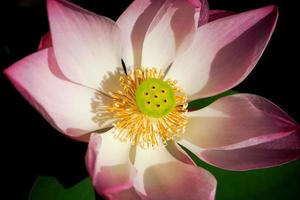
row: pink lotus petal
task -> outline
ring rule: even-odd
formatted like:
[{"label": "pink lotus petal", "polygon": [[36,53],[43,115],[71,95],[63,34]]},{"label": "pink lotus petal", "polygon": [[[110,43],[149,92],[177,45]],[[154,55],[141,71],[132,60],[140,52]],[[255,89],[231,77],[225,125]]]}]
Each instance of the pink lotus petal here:
[{"label": "pink lotus petal", "polygon": [[78,7],[66,1],[52,0],[47,0],[50,27],[54,50],[59,65],[66,77],[73,81],[95,89],[98,89],[104,77],[108,76],[107,72],[113,72],[116,67],[121,67],[120,44],[119,31],[117,25],[112,20],[95,14]]},{"label": "pink lotus petal", "polygon": [[278,16],[277,8],[273,6],[269,6],[235,15],[217,20],[200,27],[197,31],[194,42],[191,46],[185,53],[178,56],[174,62],[167,76],[169,78],[178,80],[178,85],[180,85],[189,96],[190,100],[214,95],[220,93],[233,87],[245,79],[257,63],[269,40],[273,32]]},{"label": "pink lotus petal", "polygon": [[146,67],[156,67],[166,69],[173,61],[177,51],[184,51],[188,47],[191,42],[197,27],[200,9],[197,9],[185,0],[175,0],[172,2],[166,1],[153,20],[148,29],[143,45],[141,66]]},{"label": "pink lotus petal", "polygon": [[211,22],[216,20],[219,19],[230,16],[235,14],[235,13],[231,11],[221,10],[210,10],[209,13],[209,20],[207,21]]},{"label": "pink lotus petal", "polygon": [[52,47],[52,44],[51,33],[49,32],[47,33],[42,37],[38,47],[38,50],[41,50],[47,48]]},{"label": "pink lotus petal", "polygon": [[206,200],[213,200],[214,198],[216,186],[216,180],[208,171],[193,165],[187,164],[178,160],[169,153],[166,148],[150,149],[142,149],[137,147],[136,154],[135,163],[134,165],[138,172],[134,184],[135,189],[142,194],[148,197],[148,199],[163,200],[169,199],[176,200],[186,199],[193,200],[205,199]]},{"label": "pink lotus petal", "polygon": [[300,129],[297,129],[292,133],[285,137],[274,140],[264,143],[247,147],[229,150],[212,150],[204,151],[199,155],[202,159],[211,164],[224,169],[238,171],[254,169],[262,168],[271,167],[283,164],[300,158]]},{"label": "pink lotus petal", "polygon": [[[202,0],[187,0],[190,4],[197,8],[201,8],[203,5],[202,1],[203,2]],[[208,2],[206,0],[203,1]]]},{"label": "pink lotus petal", "polygon": [[60,76],[60,72],[53,55],[53,50],[51,49],[45,49],[29,56],[17,62],[7,69],[6,68],[5,73],[20,93],[38,110],[49,123],[60,131],[72,137],[78,137],[86,133],[100,128],[97,124],[92,121],[93,115],[91,111],[91,98],[93,98],[95,91],[91,89],[72,83]]},{"label": "pink lotus petal", "polygon": [[163,200],[168,199],[179,200],[184,199],[197,200],[201,199],[206,200],[213,200],[215,195],[216,182],[213,176],[204,169],[189,165],[185,165],[181,163],[175,162],[168,162],[170,163],[161,164],[153,166],[146,170],[145,175],[144,174],[146,192],[151,199]]},{"label": "pink lotus petal", "polygon": [[118,19],[117,23],[120,28],[121,33],[122,37],[122,57],[127,67],[132,69],[136,66],[140,66],[141,62],[141,52],[144,39],[149,26],[156,14],[163,4],[164,0],[158,0],[154,1],[148,0],[134,0],[130,5],[122,14]]},{"label": "pink lotus petal", "polygon": [[191,112],[188,113],[188,123],[186,127],[186,132],[179,143],[196,153],[199,153],[202,149],[223,148],[239,148],[257,144],[287,136],[297,129],[298,125],[283,111],[278,107],[266,99],[255,95],[245,94],[238,94],[221,98],[212,104],[200,110]]},{"label": "pink lotus petal", "polygon": [[112,193],[119,192],[128,189],[133,185],[132,180],[135,175],[135,171],[130,161],[130,152],[131,144],[129,143],[121,142],[113,137],[115,129],[112,129],[107,132],[103,134],[93,134],[91,135],[87,153],[86,156],[86,165],[89,173],[92,178],[93,185],[94,185],[98,193],[104,195],[108,196]]},{"label": "pink lotus petal", "polygon": [[168,1],[160,0],[156,1],[144,0],[135,0],[129,7],[120,17],[117,22],[121,30],[123,38],[123,57],[128,67],[149,67],[166,68],[172,61],[176,53],[179,48],[186,48],[187,44],[183,44],[185,39],[191,37],[195,31],[199,16],[199,9],[196,8],[186,0],[180,0]]},{"label": "pink lotus petal", "polygon": [[119,191],[115,193],[111,193],[105,196],[109,199],[112,200],[146,200],[146,197],[143,197],[139,194],[138,193],[133,187],[130,188],[125,190]]}]

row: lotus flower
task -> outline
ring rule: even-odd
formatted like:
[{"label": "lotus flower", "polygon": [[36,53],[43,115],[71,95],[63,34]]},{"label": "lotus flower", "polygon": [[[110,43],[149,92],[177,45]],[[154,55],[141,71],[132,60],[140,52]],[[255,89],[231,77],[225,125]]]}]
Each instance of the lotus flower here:
[{"label": "lotus flower", "polygon": [[277,106],[262,97],[250,94],[237,94],[221,98],[203,109],[190,111],[186,108],[189,102],[196,99],[212,96],[231,89],[245,79],[257,63],[272,35],[279,13],[274,5],[236,14],[224,11],[209,11],[206,1],[188,0],[135,0],[115,22],[105,17],[97,15],[65,1],[48,0],[47,5],[51,32],[42,38],[39,50],[9,67],[5,73],[18,90],[42,115],[51,125],[64,134],[74,139],[89,141],[86,164],[93,183],[98,193],[110,199],[173,199],[205,200],[214,199],[216,188],[216,180],[210,172],[196,166],[180,145],[185,147],[209,164],[228,170],[247,170],[270,167],[286,163],[300,157],[300,137],[298,124]]}]

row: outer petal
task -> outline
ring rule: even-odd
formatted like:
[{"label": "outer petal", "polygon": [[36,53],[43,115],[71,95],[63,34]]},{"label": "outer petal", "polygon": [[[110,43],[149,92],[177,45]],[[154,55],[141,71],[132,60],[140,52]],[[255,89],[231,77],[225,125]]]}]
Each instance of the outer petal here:
[{"label": "outer petal", "polygon": [[140,67],[141,66],[148,67],[167,68],[171,63],[179,47],[183,48],[182,46],[184,39],[194,33],[198,22],[199,14],[199,9],[192,4],[185,0],[176,0],[168,1],[160,0],[156,1],[144,0],[135,0],[121,16],[118,20],[118,24],[121,28],[124,42],[123,47],[123,57],[127,65]]},{"label": "outer petal", "polygon": [[187,199],[192,200],[213,200],[214,198],[216,186],[216,180],[210,173],[203,169],[180,161],[171,155],[165,148],[162,147],[158,149],[143,149],[137,148],[136,159],[134,164],[138,171],[137,177],[134,185],[137,191],[151,199],[160,200],[170,199],[175,200]]},{"label": "outer petal", "polygon": [[108,74],[108,72],[113,72],[116,67],[121,67],[120,46],[119,30],[113,21],[109,19],[87,11],[65,1],[52,0],[48,0],[48,10],[49,20],[54,49],[57,61],[63,72],[70,80],[94,88],[99,88],[101,82]]},{"label": "outer petal", "polygon": [[116,192],[117,193],[111,193],[108,195],[106,195],[108,199],[113,200],[140,200],[147,199],[142,197],[141,196],[141,195],[137,193],[135,189],[132,186],[131,188]]},{"label": "outer petal", "polygon": [[210,96],[232,88],[242,81],[251,71],[257,63],[269,40],[274,29],[278,16],[277,8],[273,6],[269,6],[220,19],[212,22],[200,27],[197,31],[194,42],[186,52],[177,57],[167,76],[169,78],[178,80],[178,84],[188,93],[190,100]]},{"label": "outer petal", "polygon": [[4,71],[5,73],[14,85],[23,96],[42,114],[45,119],[60,131],[72,137],[77,137],[90,131],[102,128],[92,121],[93,115],[91,111],[91,99],[93,98],[95,91],[79,85],[70,82],[64,78],[56,64],[52,49],[45,49],[29,56],[16,63]]},{"label": "outer petal", "polygon": [[231,11],[221,10],[210,10],[209,13],[209,22],[215,21],[215,20],[229,16],[234,15],[235,13]]},{"label": "outer petal", "polygon": [[92,178],[93,185],[94,185],[98,193],[109,197],[113,193],[119,192],[131,188],[133,178],[135,174],[135,171],[129,159],[130,153],[131,143],[124,143],[117,140],[113,136],[115,129],[111,129],[111,130],[103,134],[92,134],[88,148],[88,151],[86,155],[86,162],[87,168],[89,173]]},{"label": "outer petal", "polygon": [[51,33],[49,32],[47,33],[43,36],[42,37],[38,47],[38,50],[41,50],[47,48],[52,47],[52,44]]},{"label": "outer petal", "polygon": [[293,160],[300,158],[300,130],[298,129],[289,135],[285,137],[279,139],[264,143],[247,147],[229,150],[212,150],[204,151],[199,155],[202,159],[211,164],[224,169],[233,170],[246,170],[262,168],[271,167],[279,165],[284,164]]},{"label": "outer petal", "polygon": [[[286,136],[292,133],[298,126],[287,114],[278,107],[266,99],[255,95],[245,94],[239,94],[221,98],[209,106],[197,111],[189,112],[188,115],[189,116],[188,123],[186,127],[186,134],[183,135],[183,141],[178,142],[197,153],[202,149],[225,148],[236,148],[245,147],[269,141]],[[195,145],[195,149],[191,148]]]}]

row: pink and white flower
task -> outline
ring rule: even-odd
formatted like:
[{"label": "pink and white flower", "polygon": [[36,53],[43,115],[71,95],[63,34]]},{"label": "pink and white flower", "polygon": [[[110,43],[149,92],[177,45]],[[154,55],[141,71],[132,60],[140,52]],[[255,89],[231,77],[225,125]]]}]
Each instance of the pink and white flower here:
[{"label": "pink and white flower", "polygon": [[[232,88],[245,79],[255,66],[267,45],[274,30],[278,16],[277,7],[269,6],[237,14],[224,11],[210,11],[205,0],[134,0],[116,22],[83,9],[68,2],[56,0],[47,0],[50,28],[50,33],[42,38],[38,51],[12,65],[4,71],[20,93],[36,108],[51,125],[64,134],[76,140],[89,140],[86,162],[87,168],[97,192],[111,199],[214,199],[216,188],[216,180],[209,172],[196,166],[178,144],[185,146],[203,160],[220,168],[231,170],[246,170],[269,167],[283,164],[300,157],[300,142],[299,125],[277,106],[262,97],[249,94],[238,94],[221,98],[203,109],[192,111],[186,110],[189,101],[218,94]],[[127,66],[123,71],[121,58]]]}]

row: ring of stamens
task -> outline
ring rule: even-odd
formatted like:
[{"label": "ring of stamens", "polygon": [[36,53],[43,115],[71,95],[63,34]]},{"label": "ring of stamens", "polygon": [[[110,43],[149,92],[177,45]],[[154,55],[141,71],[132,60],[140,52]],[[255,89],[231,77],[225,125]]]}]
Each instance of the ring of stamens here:
[{"label": "ring of stamens", "polygon": [[154,68],[148,69],[143,69],[137,68],[130,74],[120,76],[120,84],[123,91],[118,91],[109,93],[113,101],[107,108],[108,112],[112,113],[116,121],[114,125],[117,130],[116,133],[116,137],[123,141],[131,142],[134,145],[138,145],[143,148],[155,147],[162,143],[162,144],[166,145],[169,140],[174,139],[178,139],[183,132],[187,121],[186,113],[187,109],[187,98],[181,89],[176,85],[176,81],[168,80],[164,80],[164,74],[160,69],[159,71]]}]

